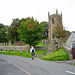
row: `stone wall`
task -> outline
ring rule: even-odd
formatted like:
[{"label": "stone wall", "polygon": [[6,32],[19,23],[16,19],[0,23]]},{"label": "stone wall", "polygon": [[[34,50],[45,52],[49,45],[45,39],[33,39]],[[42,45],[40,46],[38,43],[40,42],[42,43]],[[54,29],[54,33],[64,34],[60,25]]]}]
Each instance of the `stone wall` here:
[{"label": "stone wall", "polygon": [[60,40],[56,45],[56,41],[54,39],[54,42],[47,47],[46,47],[48,52],[46,53],[49,54],[53,52],[53,51],[58,50],[56,49],[62,47],[62,40],[60,38]]},{"label": "stone wall", "polygon": [[5,50],[22,50],[27,51],[25,50],[30,50],[30,47],[26,46],[0,46],[0,49]]},{"label": "stone wall", "polygon": [[15,43],[14,41],[14,46],[25,46],[25,43],[22,41],[16,41]]},{"label": "stone wall", "polygon": [[[29,52],[30,48],[29,46],[0,46],[0,49],[5,50],[24,50],[24,51],[28,50]],[[36,46],[35,48],[36,52],[38,50],[44,50],[46,46]]]},{"label": "stone wall", "polygon": [[66,50],[66,51],[69,55],[70,60],[74,59],[73,58],[72,51],[72,49],[64,45],[63,46],[64,50]]},{"label": "stone wall", "polygon": [[44,49],[48,46],[35,46],[35,50],[46,50]]},{"label": "stone wall", "polygon": [[6,44],[4,43],[0,43],[0,46],[4,46]]}]

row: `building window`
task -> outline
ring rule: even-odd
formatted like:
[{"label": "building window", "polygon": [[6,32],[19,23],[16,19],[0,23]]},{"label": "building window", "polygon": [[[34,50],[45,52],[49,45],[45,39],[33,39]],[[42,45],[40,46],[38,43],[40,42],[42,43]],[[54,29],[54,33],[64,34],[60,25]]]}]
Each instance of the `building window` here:
[{"label": "building window", "polygon": [[61,24],[61,19],[59,19],[59,24]]},{"label": "building window", "polygon": [[54,18],[52,18],[52,24],[54,24]]},{"label": "building window", "polygon": [[54,39],[54,35],[52,35],[52,39]]}]

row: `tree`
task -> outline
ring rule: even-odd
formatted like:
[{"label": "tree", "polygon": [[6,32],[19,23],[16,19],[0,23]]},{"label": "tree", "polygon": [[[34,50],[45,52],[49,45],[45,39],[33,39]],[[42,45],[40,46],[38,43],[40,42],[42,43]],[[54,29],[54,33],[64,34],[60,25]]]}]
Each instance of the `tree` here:
[{"label": "tree", "polygon": [[7,26],[6,26],[2,24],[0,24],[0,43],[8,42],[8,35],[7,30]]},{"label": "tree", "polygon": [[18,31],[19,36],[20,40],[25,42],[26,43],[30,45],[31,46],[29,47],[34,46],[37,44],[38,44],[38,43],[42,38],[42,27],[39,23],[38,21],[37,23],[37,21],[32,18],[34,17],[30,18],[27,18],[26,21],[22,21],[21,24],[21,25]]},{"label": "tree", "polygon": [[42,26],[44,30],[43,31],[42,36],[43,34],[43,39],[47,39],[48,37],[48,22],[44,21],[40,23]]},{"label": "tree", "polygon": [[63,29],[63,25],[58,24],[57,26],[56,24],[54,31],[53,30],[53,34],[57,39],[58,37],[58,39],[67,37],[67,31]]},{"label": "tree", "polygon": [[12,20],[14,21],[11,23],[11,27],[10,25],[8,29],[9,33],[9,38],[11,41],[11,43],[15,43],[13,42],[18,41],[21,39],[17,38],[20,36],[18,36],[18,32],[17,32],[20,26],[20,22],[22,22],[17,18]]}]

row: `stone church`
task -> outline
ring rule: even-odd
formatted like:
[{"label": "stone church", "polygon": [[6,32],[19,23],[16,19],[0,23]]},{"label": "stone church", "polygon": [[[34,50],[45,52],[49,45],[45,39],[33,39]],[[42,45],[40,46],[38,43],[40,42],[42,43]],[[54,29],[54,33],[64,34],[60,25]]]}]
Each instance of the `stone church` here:
[{"label": "stone church", "polygon": [[60,16],[58,13],[58,10],[56,8],[56,13],[51,15],[50,14],[48,11],[48,43],[49,43],[54,39],[53,32],[54,27],[58,24],[61,24],[62,26],[62,12]]}]

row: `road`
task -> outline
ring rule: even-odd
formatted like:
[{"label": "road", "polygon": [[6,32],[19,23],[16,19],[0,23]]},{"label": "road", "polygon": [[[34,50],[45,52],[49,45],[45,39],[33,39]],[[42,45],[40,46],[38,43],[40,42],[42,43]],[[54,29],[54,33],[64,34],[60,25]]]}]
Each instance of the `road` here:
[{"label": "road", "polygon": [[42,60],[38,58],[36,58],[33,60],[30,58],[21,57],[17,56],[2,55],[0,55],[0,75],[75,75],[75,66],[69,64],[63,63],[52,61],[48,61]]}]

